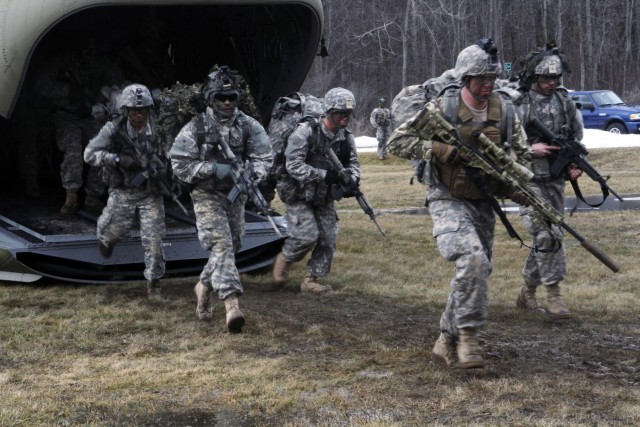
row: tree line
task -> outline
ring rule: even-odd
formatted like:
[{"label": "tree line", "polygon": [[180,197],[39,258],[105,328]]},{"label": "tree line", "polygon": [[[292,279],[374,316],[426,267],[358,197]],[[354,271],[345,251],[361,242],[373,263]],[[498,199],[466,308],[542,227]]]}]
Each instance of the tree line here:
[{"label": "tree line", "polygon": [[502,64],[510,63],[514,74],[520,70],[519,61],[533,49],[554,41],[566,56],[572,70],[563,77],[563,83],[567,88],[577,90],[612,89],[629,103],[640,102],[639,68],[640,56],[640,0],[609,0],[605,2],[590,0],[351,0],[323,0],[325,16],[324,37],[329,56],[316,58],[302,90],[320,96],[332,87],[341,86],[354,91],[357,101],[355,132],[373,134],[367,118],[380,96],[390,101],[404,86],[421,83],[453,67],[459,51],[483,37],[491,37],[497,44]]}]

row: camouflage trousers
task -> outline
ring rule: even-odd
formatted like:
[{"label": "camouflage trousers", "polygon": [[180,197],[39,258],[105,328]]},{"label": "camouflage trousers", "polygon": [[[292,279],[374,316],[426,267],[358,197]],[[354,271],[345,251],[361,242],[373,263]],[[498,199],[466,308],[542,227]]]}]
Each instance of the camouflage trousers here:
[{"label": "camouflage trousers", "polygon": [[244,209],[247,197],[243,195],[239,196],[233,204],[228,201],[226,193],[218,191],[208,191],[196,188],[191,193],[196,219],[199,240],[202,247],[210,253],[208,260],[200,276],[200,280],[204,285],[213,289],[222,301],[232,294],[242,295],[243,291],[239,273],[235,261],[235,254],[240,250],[242,237],[245,228]]},{"label": "camouflage trousers", "polygon": [[282,252],[287,262],[297,262],[304,258],[308,252],[313,251],[305,269],[311,274],[317,277],[326,276],[330,271],[337,244],[338,226],[338,218],[333,201],[325,206],[313,206],[307,202],[287,202],[285,216],[288,237],[285,241]]},{"label": "camouflage trousers", "polygon": [[[533,238],[533,248],[529,254],[524,266],[522,274],[526,285],[532,287],[557,283],[565,279],[566,275],[566,258],[562,240],[563,233],[559,228],[554,226],[554,236],[541,223],[536,220],[532,208],[521,208],[522,219],[526,230]],[[563,177],[544,181],[536,180],[534,187],[538,193],[558,211],[563,212],[565,199],[564,194],[565,182]]]},{"label": "camouflage trousers", "polygon": [[[94,120],[81,118],[65,112],[58,112],[55,116],[56,145],[63,155],[63,159],[60,165],[60,176],[64,190],[77,191],[83,186],[83,173],[84,169],[83,150],[90,139],[97,134],[100,128],[99,124]],[[103,181],[101,168],[89,167],[85,185],[85,193],[90,196],[98,198],[105,192],[105,186]]]},{"label": "camouflage trousers", "polygon": [[105,245],[116,243],[120,240],[133,228],[136,218],[139,216],[141,241],[144,251],[145,270],[144,277],[149,281],[162,278],[165,273],[165,262],[162,244],[162,239],[166,233],[164,203],[162,195],[150,195],[146,190],[132,189],[110,189],[108,201],[97,222],[97,237]]},{"label": "camouflage trousers", "polygon": [[390,135],[388,127],[378,127],[376,131],[376,138],[378,142],[377,151],[377,156],[387,156],[387,141]]},{"label": "camouflage trousers", "polygon": [[455,262],[455,274],[450,284],[451,290],[445,310],[441,317],[440,330],[456,337],[459,328],[479,328],[484,325],[488,316],[488,280],[492,270],[492,255],[495,227],[495,214],[487,201],[474,201],[458,199],[429,200],[429,210],[433,223],[433,235],[436,239],[439,251],[446,260]]}]

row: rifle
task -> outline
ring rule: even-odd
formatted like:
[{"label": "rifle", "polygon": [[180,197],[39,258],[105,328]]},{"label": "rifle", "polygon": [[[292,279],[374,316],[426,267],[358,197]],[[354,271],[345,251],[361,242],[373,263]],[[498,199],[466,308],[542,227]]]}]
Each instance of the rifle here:
[{"label": "rifle", "polygon": [[227,196],[228,200],[233,203],[241,193],[248,196],[260,214],[265,215],[279,238],[284,238],[270,214],[268,203],[259,189],[258,185],[255,181],[253,168],[249,162],[243,163],[243,161],[234,154],[225,138],[219,138],[218,143],[220,151],[225,159],[231,162],[232,178],[234,182],[234,186]]},{"label": "rifle", "polygon": [[467,163],[470,167],[479,169],[508,186],[512,191],[521,193],[528,201],[547,228],[554,234],[549,224],[553,224],[564,229],[575,238],[576,238],[583,247],[614,272],[618,272],[620,268],[617,263],[598,247],[587,240],[563,221],[562,214],[535,192],[529,182],[533,178],[533,173],[523,166],[517,163],[506,153],[480,131],[476,131],[472,134],[479,144],[479,148],[465,145],[460,139],[457,130],[437,110],[424,108],[413,120],[410,125],[419,131],[421,139],[438,140],[454,146],[468,159]]},{"label": "rifle", "polygon": [[326,156],[329,160],[334,169],[338,172],[340,180],[340,186],[343,193],[354,194],[355,198],[365,214],[367,214],[374,223],[382,235],[386,238],[386,234],[377,222],[373,207],[370,205],[365,196],[361,191],[358,184],[355,182],[349,173],[344,167],[333,150],[329,148],[325,152]]},{"label": "rifle", "polygon": [[596,170],[586,159],[588,152],[583,145],[577,141],[570,139],[565,134],[555,134],[549,129],[537,118],[533,118],[527,123],[526,128],[539,132],[548,143],[552,143],[561,147],[557,156],[551,165],[550,172],[553,176],[561,176],[569,164],[575,164],[593,180],[599,183],[602,192],[603,198],[601,202],[596,204],[590,204],[586,202],[578,186],[577,181],[571,181],[571,184],[578,199],[591,207],[597,207],[603,204],[610,192],[621,202],[625,201],[614,190],[609,187],[606,181],[610,178],[610,176],[602,177]]},{"label": "rifle", "polygon": [[119,126],[118,133],[133,149],[135,160],[142,170],[132,179],[131,184],[137,188],[147,179],[152,180],[158,185],[162,194],[170,197],[175,204],[182,210],[184,214],[188,216],[189,212],[179,200],[176,194],[171,191],[171,183],[169,183],[167,177],[162,174],[160,169],[165,165],[158,157],[156,154],[152,154],[150,160],[145,167],[138,157],[138,151],[135,144],[124,130]]}]

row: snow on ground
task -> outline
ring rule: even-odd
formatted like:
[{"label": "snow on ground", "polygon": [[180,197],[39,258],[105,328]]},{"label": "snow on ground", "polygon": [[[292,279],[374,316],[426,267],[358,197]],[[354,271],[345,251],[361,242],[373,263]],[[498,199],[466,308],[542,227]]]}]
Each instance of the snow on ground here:
[{"label": "snow on ground", "polygon": [[[584,134],[583,143],[586,145],[587,149],[598,148],[640,147],[640,134],[632,134],[620,135],[598,130],[590,129],[585,129]],[[361,136],[355,138],[358,152],[376,152],[377,148],[377,140],[373,137]]]}]

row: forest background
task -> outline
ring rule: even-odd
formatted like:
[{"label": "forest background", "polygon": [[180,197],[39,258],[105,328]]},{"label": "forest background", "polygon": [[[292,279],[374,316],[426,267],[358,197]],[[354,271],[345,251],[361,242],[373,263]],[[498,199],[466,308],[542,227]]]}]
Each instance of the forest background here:
[{"label": "forest background", "polygon": [[421,83],[453,67],[458,53],[481,38],[490,37],[497,43],[502,64],[511,63],[512,73],[520,71],[519,60],[530,51],[554,41],[567,57],[572,72],[563,76],[563,86],[573,90],[612,89],[629,104],[640,103],[640,48],[640,0],[609,0],[605,3],[590,0],[364,0],[323,0],[325,15],[324,37],[329,56],[316,58],[302,90],[321,97],[328,89],[337,86],[348,88],[355,94],[357,102],[356,119],[351,127],[356,135],[374,135],[374,130],[367,121],[380,96],[386,98],[389,103],[404,86]]}]

